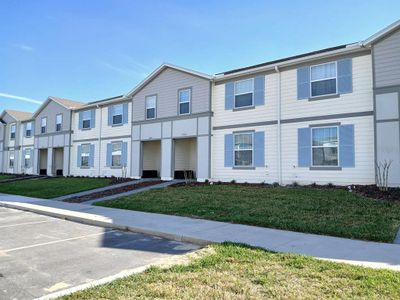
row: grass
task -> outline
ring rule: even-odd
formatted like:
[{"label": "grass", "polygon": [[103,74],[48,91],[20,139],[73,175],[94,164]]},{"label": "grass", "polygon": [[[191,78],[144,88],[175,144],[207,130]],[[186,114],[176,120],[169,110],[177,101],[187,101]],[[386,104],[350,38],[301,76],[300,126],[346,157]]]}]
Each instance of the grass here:
[{"label": "grass", "polygon": [[33,197],[43,198],[47,199],[88,190],[103,187],[109,185],[111,179],[101,178],[70,178],[61,177],[57,178],[53,178],[25,180],[0,184],[0,193],[14,194],[19,195]]},{"label": "grass", "polygon": [[110,201],[99,202],[95,205],[133,210],[176,215],[200,218],[295,231],[374,241],[393,242],[400,223],[400,204],[369,199],[344,190],[335,189],[289,188],[254,187],[235,185],[206,185],[202,186],[182,186],[150,191]]},{"label": "grass", "polygon": [[62,298],[68,300],[83,299],[272,299],[325,299],[330,298],[353,299],[400,299],[400,272],[372,269],[318,260],[309,257],[291,254],[279,254],[235,244],[213,245],[200,251],[199,257],[192,259],[187,265],[178,265],[167,268],[153,267],[142,273],[117,280],[107,284],[95,287],[66,296]]},{"label": "grass", "polygon": [[8,175],[4,174],[0,174],[0,180],[9,179],[17,177],[14,175],[10,175],[6,174]]}]

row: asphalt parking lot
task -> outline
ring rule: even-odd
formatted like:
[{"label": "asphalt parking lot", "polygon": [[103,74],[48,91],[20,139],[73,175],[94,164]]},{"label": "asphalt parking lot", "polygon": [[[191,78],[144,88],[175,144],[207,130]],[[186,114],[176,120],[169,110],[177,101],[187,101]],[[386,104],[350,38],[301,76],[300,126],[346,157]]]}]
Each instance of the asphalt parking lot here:
[{"label": "asphalt parking lot", "polygon": [[180,255],[196,249],[197,246],[144,235],[96,227],[22,211],[0,207],[0,299],[31,299],[51,294],[66,289],[88,283],[129,270],[144,266],[175,255]]}]

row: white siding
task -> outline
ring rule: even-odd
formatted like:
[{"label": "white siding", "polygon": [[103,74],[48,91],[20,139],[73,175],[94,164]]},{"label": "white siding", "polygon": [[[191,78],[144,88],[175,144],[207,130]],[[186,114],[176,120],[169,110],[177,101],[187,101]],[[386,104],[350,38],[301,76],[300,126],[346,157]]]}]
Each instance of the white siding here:
[{"label": "white siding", "polygon": [[126,124],[115,126],[109,126],[108,123],[108,107],[110,106],[102,107],[101,111],[102,117],[102,123],[101,134],[102,138],[109,137],[113,137],[127,135],[131,135],[131,131],[132,125],[131,126],[132,118],[132,104],[130,101],[128,104],[128,121]]},{"label": "white siding", "polygon": [[[100,176],[99,169],[99,152],[100,150],[98,141],[93,141],[89,142],[81,142],[73,143],[73,144],[71,148],[71,166],[70,164],[71,175],[76,176],[88,176],[93,177]],[[78,167],[77,160],[78,160],[77,153],[78,146],[83,144],[93,144],[95,148],[94,151],[94,167],[86,168],[82,168]]]},{"label": "white siding", "polygon": [[[72,137],[72,141],[76,140],[89,139],[98,138],[100,131],[100,109],[96,109],[95,116],[95,128],[82,130],[83,129],[79,129],[79,111],[73,112],[72,117],[72,128],[73,132]],[[107,118],[105,121],[107,122]]]}]

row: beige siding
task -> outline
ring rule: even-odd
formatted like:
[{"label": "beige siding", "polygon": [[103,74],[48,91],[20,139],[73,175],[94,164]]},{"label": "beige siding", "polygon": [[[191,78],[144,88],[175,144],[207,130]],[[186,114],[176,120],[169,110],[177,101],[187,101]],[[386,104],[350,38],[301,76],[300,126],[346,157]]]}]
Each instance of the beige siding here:
[{"label": "beige siding", "polygon": [[68,109],[53,101],[50,101],[36,117],[35,120],[35,130],[34,128],[35,135],[40,135],[41,131],[41,119],[45,117],[47,118],[47,128],[46,133],[52,133],[56,132],[56,114],[62,114],[63,116],[62,131],[69,130],[70,128],[70,123],[71,119],[70,116],[70,112]]},{"label": "beige siding", "polygon": [[157,118],[173,117],[178,115],[178,90],[184,88],[191,88],[192,92],[191,113],[197,113],[206,112],[210,110],[209,104],[210,100],[210,84],[208,80],[179,71],[173,69],[167,68],[154,79],[133,97],[133,101],[134,105],[133,110],[133,121],[140,121],[145,120],[145,96],[157,94]]},{"label": "beige siding", "polygon": [[161,168],[161,142],[159,141],[147,141],[142,143],[143,147],[143,170],[157,170],[160,174]]},{"label": "beige siding", "polygon": [[197,167],[197,144],[195,138],[191,138],[189,139],[179,139],[175,140],[174,144],[175,156],[175,170],[192,170],[196,171]]}]

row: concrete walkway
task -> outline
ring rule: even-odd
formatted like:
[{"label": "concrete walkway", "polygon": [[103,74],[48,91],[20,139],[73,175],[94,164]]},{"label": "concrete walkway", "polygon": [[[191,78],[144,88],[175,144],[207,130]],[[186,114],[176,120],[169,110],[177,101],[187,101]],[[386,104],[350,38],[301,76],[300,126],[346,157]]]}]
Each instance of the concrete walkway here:
[{"label": "concrete walkway", "polygon": [[400,271],[400,245],[346,239],[327,236],[301,233],[242,225],[165,215],[92,206],[81,204],[76,204],[10,195],[0,195],[0,206],[24,210],[94,225],[153,235],[174,240],[199,244],[229,241],[247,244],[278,252],[287,252],[307,255],[326,260],[342,262],[356,265]]}]

